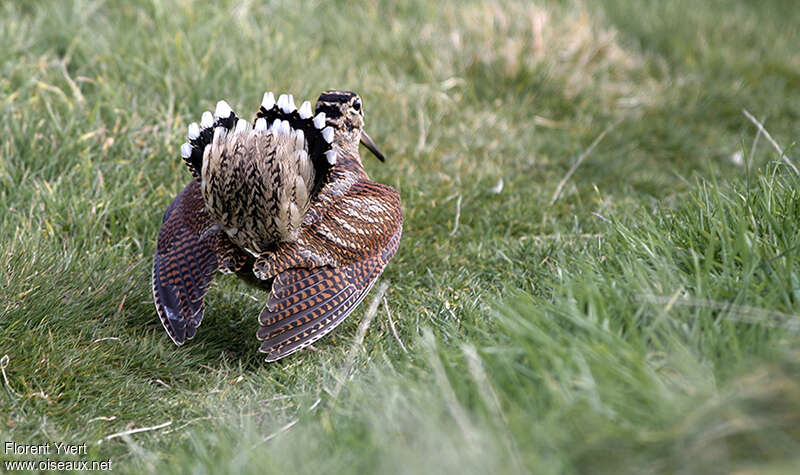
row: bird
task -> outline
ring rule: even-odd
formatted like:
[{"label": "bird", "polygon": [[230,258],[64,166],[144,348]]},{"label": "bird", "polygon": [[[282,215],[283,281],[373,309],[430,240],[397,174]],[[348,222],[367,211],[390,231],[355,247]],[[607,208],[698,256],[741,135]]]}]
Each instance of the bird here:
[{"label": "bird", "polygon": [[162,324],[172,341],[179,346],[195,336],[204,314],[204,298],[217,273],[232,274],[270,293],[258,317],[259,327],[256,334],[267,362],[276,361],[307,347],[333,330],[359,305],[396,252],[402,234],[403,218],[400,196],[394,188],[371,180],[365,170],[358,150],[361,143],[382,162],[386,159],[364,128],[364,110],[359,94],[342,90],[328,90],[320,94],[313,111],[308,100],[297,107],[293,95],[266,92],[253,122],[238,117],[226,101],[218,101],[213,115],[209,110],[188,126],[187,141],[180,147],[181,155],[193,177],[164,212],[153,259],[152,286],[156,310]]}]

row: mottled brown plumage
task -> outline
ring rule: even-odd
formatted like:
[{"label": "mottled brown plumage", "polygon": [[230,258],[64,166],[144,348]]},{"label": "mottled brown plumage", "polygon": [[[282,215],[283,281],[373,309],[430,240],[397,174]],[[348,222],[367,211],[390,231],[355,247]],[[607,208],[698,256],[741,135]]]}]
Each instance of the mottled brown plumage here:
[{"label": "mottled brown plumage", "polygon": [[200,125],[192,124],[189,129],[189,142],[180,149],[194,178],[166,210],[159,236],[153,271],[153,289],[157,311],[170,337],[177,345],[194,336],[203,316],[203,298],[217,271],[232,273],[271,290],[267,303],[260,315],[257,335],[270,362],[306,347],[333,329],[359,304],[396,251],[402,230],[402,216],[399,196],[393,188],[371,181],[364,170],[358,148],[362,142],[383,161],[383,157],[364,130],[362,103],[356,94],[343,91],[328,91],[319,96],[314,117],[307,102],[297,109],[291,96],[282,95],[276,103],[271,93],[266,94],[253,126],[237,118],[224,101],[218,104],[215,115],[205,112]]},{"label": "mottled brown plumage", "polygon": [[236,131],[230,132],[221,127],[217,127],[211,144],[205,147],[201,177],[201,190],[208,211],[236,245],[255,254],[261,254],[276,243],[295,241],[299,238],[302,219],[309,206],[311,188],[314,182],[315,170],[308,156],[303,130],[294,133],[284,132],[280,126],[270,130],[250,129],[246,121],[238,120]]}]

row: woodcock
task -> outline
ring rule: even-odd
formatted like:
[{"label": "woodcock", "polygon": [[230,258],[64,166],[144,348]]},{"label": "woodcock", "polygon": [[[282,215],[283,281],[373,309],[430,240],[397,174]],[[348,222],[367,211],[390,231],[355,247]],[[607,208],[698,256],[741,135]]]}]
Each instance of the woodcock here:
[{"label": "woodcock", "polygon": [[178,345],[194,337],[204,315],[204,297],[216,273],[231,273],[271,291],[265,307],[260,314],[257,335],[268,361],[276,361],[315,342],[339,325],[360,303],[397,249],[402,230],[402,215],[399,195],[393,188],[371,181],[363,167],[358,149],[361,142],[383,162],[384,157],[364,130],[364,113],[360,97],[352,92],[331,90],[320,94],[313,113],[307,100],[297,109],[292,95],[266,93],[253,123],[238,118],[227,103],[220,100],[213,115],[206,111],[199,122],[188,126],[188,142],[181,147],[181,154],[194,178],[176,197],[164,214],[153,265],[153,288],[156,310],[170,338]]}]

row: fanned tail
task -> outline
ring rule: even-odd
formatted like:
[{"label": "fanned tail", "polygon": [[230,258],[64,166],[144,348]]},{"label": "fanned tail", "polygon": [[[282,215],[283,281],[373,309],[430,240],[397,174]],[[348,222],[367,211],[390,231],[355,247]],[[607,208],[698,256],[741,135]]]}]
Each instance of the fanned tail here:
[{"label": "fanned tail", "polygon": [[[276,101],[273,93],[268,91],[264,94],[261,105],[257,114],[257,118],[264,118],[267,124],[274,124],[276,120],[288,122],[288,126],[293,130],[302,131],[306,143],[305,152],[310,160],[309,166],[313,166],[315,179],[313,183],[308,181],[304,183],[312,195],[317,191],[330,167],[336,163],[337,156],[331,145],[334,131],[326,122],[326,115],[323,111],[314,115],[309,101],[303,102],[299,108],[296,107],[293,95],[289,94],[281,94]],[[300,175],[309,176],[309,172],[300,170]]]},{"label": "fanned tail", "polygon": [[324,112],[312,117],[311,105],[307,100],[297,109],[293,96],[284,94],[275,101],[273,93],[267,92],[253,124],[238,118],[223,101],[219,102],[213,122],[209,112],[204,114],[201,125],[191,124],[189,132],[190,142],[183,147],[193,173],[199,172],[203,197],[209,212],[235,244],[257,255],[270,249],[280,242],[292,242],[299,237],[301,226],[312,197],[328,170],[336,161],[336,153],[332,148],[334,130],[327,125]]},{"label": "fanned tail", "polygon": [[204,152],[207,145],[211,144],[217,127],[221,127],[226,130],[230,130],[238,119],[229,105],[224,101],[219,101],[216,106],[213,116],[210,111],[206,111],[202,114],[200,123],[193,122],[188,127],[187,137],[188,141],[181,146],[181,156],[186,163],[195,179],[201,179]]}]

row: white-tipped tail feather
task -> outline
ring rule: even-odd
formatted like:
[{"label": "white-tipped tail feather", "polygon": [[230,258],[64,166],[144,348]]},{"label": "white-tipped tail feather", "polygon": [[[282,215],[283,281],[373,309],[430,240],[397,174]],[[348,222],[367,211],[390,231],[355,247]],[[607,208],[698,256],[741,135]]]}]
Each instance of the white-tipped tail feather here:
[{"label": "white-tipped tail feather", "polygon": [[330,165],[335,165],[337,161],[337,152],[334,150],[330,150],[324,153],[327,160]]},{"label": "white-tipped tail feather", "polygon": [[193,122],[188,126],[188,131],[187,135],[188,139],[193,140],[199,137],[200,132],[200,128],[197,123]]},{"label": "white-tipped tail feather", "polygon": [[264,94],[261,105],[266,110],[271,110],[275,105],[275,99],[274,94],[270,91],[269,91]]},{"label": "white-tipped tail feather", "polygon": [[277,101],[277,105],[279,109],[285,113],[287,113],[291,112],[288,108],[289,103],[289,99],[287,94],[281,94],[278,99]]},{"label": "white-tipped tail feather", "polygon": [[317,129],[321,129],[325,126],[326,116],[324,112],[320,112],[314,117],[313,121],[314,125]]},{"label": "white-tipped tail feather", "polygon": [[216,118],[227,118],[231,116],[232,110],[230,106],[223,99],[217,103],[214,114]]},{"label": "white-tipped tail feather", "polygon": [[212,127],[214,123],[214,119],[210,111],[205,111],[202,115],[200,125],[203,129],[206,129]]},{"label": "white-tipped tail feather", "polygon": [[249,127],[249,123],[243,119],[239,119],[236,123],[235,129],[235,133],[244,133],[248,131]]},{"label": "white-tipped tail feather", "polygon": [[334,134],[334,131],[332,127],[328,126],[323,129],[322,129],[321,133],[325,141],[329,143],[332,143]]},{"label": "white-tipped tail feather", "polygon": [[311,117],[312,116],[312,112],[311,105],[309,101],[305,101],[298,110],[299,115],[301,119],[307,119]]}]

